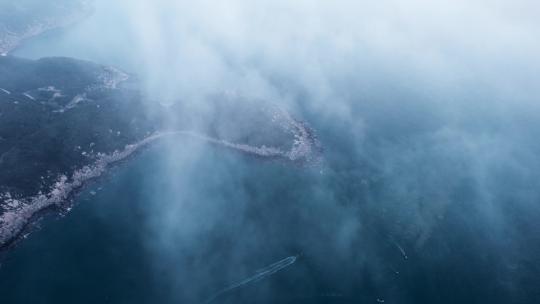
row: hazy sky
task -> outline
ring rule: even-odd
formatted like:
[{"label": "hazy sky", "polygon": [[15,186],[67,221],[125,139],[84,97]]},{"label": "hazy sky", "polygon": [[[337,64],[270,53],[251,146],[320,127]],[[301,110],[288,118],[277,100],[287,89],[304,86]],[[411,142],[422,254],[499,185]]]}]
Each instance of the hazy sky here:
[{"label": "hazy sky", "polygon": [[340,87],[345,81],[356,87],[372,86],[379,79],[389,77],[395,85],[417,86],[421,84],[450,90],[473,82],[490,87],[508,95],[531,93],[536,87],[535,79],[538,74],[538,54],[540,49],[539,26],[535,13],[540,7],[535,1],[348,1],[232,1],[222,2],[206,1],[190,2],[165,0],[105,1],[97,0],[96,15],[66,34],[65,53],[87,53],[89,58],[121,62],[150,78],[150,86],[159,86],[160,91],[171,96],[197,96],[216,91],[239,91],[243,95],[276,99],[285,94],[275,87],[276,80],[295,83],[310,94],[310,98],[323,101],[334,100],[331,111],[345,111],[335,98],[348,93]]}]

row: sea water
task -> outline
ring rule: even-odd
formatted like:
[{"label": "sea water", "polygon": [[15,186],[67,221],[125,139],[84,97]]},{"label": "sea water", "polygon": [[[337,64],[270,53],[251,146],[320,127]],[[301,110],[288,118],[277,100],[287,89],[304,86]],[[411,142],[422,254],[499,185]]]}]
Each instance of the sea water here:
[{"label": "sea water", "polygon": [[[406,216],[394,216],[389,208],[400,208],[390,193],[392,181],[375,181],[377,173],[364,161],[346,158],[345,150],[326,150],[326,163],[319,168],[303,168],[280,162],[263,160],[191,139],[175,139],[162,141],[125,162],[88,187],[75,198],[73,209],[64,216],[47,216],[39,223],[40,227],[7,253],[0,268],[0,292],[5,303],[251,303],[342,303],[374,302],[412,303],[425,302],[453,303],[457,301],[499,303],[527,297],[535,282],[515,282],[516,277],[535,278],[534,252],[523,252],[513,246],[529,243],[534,250],[538,249],[533,237],[497,231],[488,219],[469,206],[477,198],[463,185],[456,198],[435,221],[424,244],[418,245],[418,238],[393,229],[402,221],[411,220]],[[535,214],[525,215],[518,203],[511,219],[524,227],[535,227]],[[295,261],[264,276],[264,269],[272,269],[272,264],[294,256]],[[338,147],[336,140],[322,136],[322,142],[333,142]],[[411,228],[421,224],[413,222],[403,226]],[[399,197],[410,201],[411,195]],[[512,239],[497,240],[502,235]]]}]

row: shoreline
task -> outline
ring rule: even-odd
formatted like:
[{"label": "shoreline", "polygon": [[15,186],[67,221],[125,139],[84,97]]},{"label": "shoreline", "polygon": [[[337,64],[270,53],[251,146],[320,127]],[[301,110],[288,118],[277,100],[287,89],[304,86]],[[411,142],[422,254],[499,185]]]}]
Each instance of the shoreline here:
[{"label": "shoreline", "polygon": [[273,116],[281,115],[284,120],[280,126],[292,133],[294,140],[291,150],[285,151],[275,147],[259,146],[251,146],[246,144],[230,142],[189,131],[172,131],[158,132],[148,136],[133,144],[129,144],[121,151],[117,150],[108,154],[98,153],[96,161],[73,172],[70,177],[61,175],[46,194],[39,194],[30,197],[19,199],[8,198],[3,201],[3,205],[14,205],[13,209],[5,211],[0,217],[0,252],[8,249],[19,240],[30,225],[42,217],[42,213],[60,206],[74,197],[89,183],[98,179],[108,172],[113,167],[122,161],[126,161],[137,152],[160,139],[173,136],[185,136],[197,139],[245,154],[267,159],[276,159],[294,163],[320,165],[320,145],[312,130],[304,123],[293,119],[288,112],[281,110]]},{"label": "shoreline", "polygon": [[54,18],[44,19],[41,23],[28,25],[23,33],[16,33],[6,29],[4,33],[0,33],[3,39],[0,42],[0,56],[7,56],[18,49],[27,41],[50,31],[67,28],[82,21],[91,16],[94,12],[94,8],[87,2],[83,0],[81,10],[73,13],[59,21]]}]

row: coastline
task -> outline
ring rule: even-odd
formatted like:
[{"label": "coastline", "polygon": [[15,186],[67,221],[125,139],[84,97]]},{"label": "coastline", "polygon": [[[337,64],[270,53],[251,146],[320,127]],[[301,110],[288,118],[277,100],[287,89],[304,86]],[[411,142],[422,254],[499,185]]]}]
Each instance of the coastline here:
[{"label": "coastline", "polygon": [[189,131],[177,131],[157,132],[133,144],[126,145],[122,151],[117,150],[109,154],[98,153],[96,160],[93,164],[85,166],[73,172],[71,176],[61,175],[46,194],[40,193],[34,196],[20,199],[16,199],[9,197],[4,199],[3,205],[13,207],[0,215],[0,251],[7,249],[21,237],[28,226],[40,218],[40,213],[48,209],[61,205],[72,198],[87,184],[101,177],[113,166],[127,159],[135,153],[162,138],[173,136],[186,136],[197,139],[242,153],[266,159],[277,159],[295,163],[320,165],[320,145],[312,130],[305,123],[295,120],[286,112],[281,110],[273,114],[275,119],[280,116],[284,119],[279,125],[292,133],[294,140],[291,150],[285,151],[275,147],[259,146],[251,146],[246,144],[230,142]]},{"label": "coastline", "polygon": [[63,20],[58,20],[55,18],[47,18],[40,22],[41,23],[27,25],[25,31],[20,33],[14,32],[7,28],[5,28],[3,32],[0,32],[0,56],[7,56],[21,46],[26,41],[49,31],[69,27],[89,17],[94,13],[94,9],[88,1],[81,1],[81,9],[62,19]]}]

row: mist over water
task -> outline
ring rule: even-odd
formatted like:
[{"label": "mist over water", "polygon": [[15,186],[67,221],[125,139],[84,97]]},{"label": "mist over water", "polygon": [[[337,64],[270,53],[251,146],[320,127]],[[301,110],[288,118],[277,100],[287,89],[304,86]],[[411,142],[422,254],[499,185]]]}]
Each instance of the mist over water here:
[{"label": "mist over water", "polygon": [[[535,15],[540,6],[534,1],[374,1],[370,2],[246,1],[185,3],[180,1],[97,1],[94,15],[72,27],[51,32],[26,43],[13,54],[21,57],[68,56],[114,65],[137,75],[148,100],[148,110],[176,105],[184,111],[178,116],[167,117],[171,128],[203,130],[210,136],[288,149],[292,139],[258,109],[277,105],[308,124],[318,136],[323,152],[321,162],[311,167],[257,158],[189,137],[168,138],[131,160],[81,195],[73,213],[46,225],[16,248],[0,268],[1,294],[14,301],[22,299],[37,303],[39,299],[83,303],[203,303],[218,294],[212,303],[516,303],[530,302],[540,296],[540,235],[540,119],[540,25]],[[293,255],[296,262],[256,282],[230,290],[226,289],[252,277],[257,271]],[[42,286],[41,280],[54,270],[55,275]],[[48,263],[37,263],[39,254]]]}]

